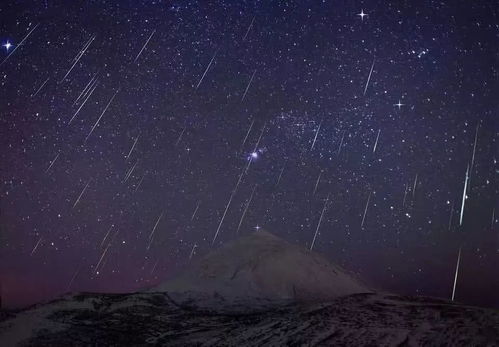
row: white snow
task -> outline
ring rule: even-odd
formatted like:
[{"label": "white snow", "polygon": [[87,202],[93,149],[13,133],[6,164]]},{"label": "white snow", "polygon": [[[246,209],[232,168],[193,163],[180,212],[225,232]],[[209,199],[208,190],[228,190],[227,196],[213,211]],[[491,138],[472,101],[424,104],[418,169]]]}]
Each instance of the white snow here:
[{"label": "white snow", "polygon": [[250,297],[274,299],[291,299],[303,301],[328,300],[341,296],[357,293],[373,292],[353,276],[338,266],[332,264],[323,257],[304,248],[293,245],[265,231],[258,231],[248,236],[239,239],[211,252],[199,261],[188,268],[184,273],[149,290],[154,291],[216,293],[225,297]]},{"label": "white snow", "polygon": [[5,346],[15,346],[26,340],[33,337],[38,331],[45,330],[53,332],[66,330],[68,325],[49,319],[50,315],[64,309],[93,309],[93,302],[85,301],[73,301],[71,294],[59,300],[46,304],[40,304],[18,314],[12,319],[0,323],[0,345]]}]

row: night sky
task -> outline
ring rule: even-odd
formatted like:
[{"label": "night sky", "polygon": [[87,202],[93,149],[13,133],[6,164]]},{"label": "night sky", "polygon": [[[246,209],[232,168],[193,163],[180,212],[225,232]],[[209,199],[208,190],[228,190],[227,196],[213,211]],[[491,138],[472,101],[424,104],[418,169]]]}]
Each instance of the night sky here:
[{"label": "night sky", "polygon": [[459,249],[462,248],[455,297],[456,301],[499,308],[498,154],[499,68],[499,13],[497,1],[344,1],[65,1],[41,0],[0,2],[0,287],[4,307],[18,307],[49,299],[69,291],[133,292],[169,278],[195,259],[237,237],[262,229],[319,252],[355,273],[375,288],[406,294],[451,297]]}]

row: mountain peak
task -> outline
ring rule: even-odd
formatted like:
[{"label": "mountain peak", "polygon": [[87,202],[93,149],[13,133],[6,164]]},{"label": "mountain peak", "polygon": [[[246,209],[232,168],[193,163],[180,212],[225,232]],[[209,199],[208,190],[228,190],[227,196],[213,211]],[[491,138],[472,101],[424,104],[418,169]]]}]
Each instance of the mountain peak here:
[{"label": "mountain peak", "polygon": [[255,231],[251,233],[244,237],[248,237],[258,239],[269,239],[280,240],[284,242],[286,242],[286,241],[271,233],[263,229],[257,231]]},{"label": "mountain peak", "polygon": [[357,293],[366,293],[371,291],[339,266],[332,264],[320,255],[302,247],[294,245],[266,231],[260,230],[240,238],[212,251],[198,261],[192,264],[182,273],[174,279],[164,282],[151,290],[155,291],[215,293],[228,297],[254,297],[270,299],[321,300],[328,300],[339,296]]}]

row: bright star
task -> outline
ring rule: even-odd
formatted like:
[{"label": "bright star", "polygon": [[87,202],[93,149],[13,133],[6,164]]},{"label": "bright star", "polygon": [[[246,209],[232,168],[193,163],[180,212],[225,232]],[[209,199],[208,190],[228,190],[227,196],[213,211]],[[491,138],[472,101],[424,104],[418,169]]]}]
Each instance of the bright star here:
[{"label": "bright star", "polygon": [[5,47],[5,48],[8,52],[9,50],[12,46],[12,45],[8,40],[6,43],[1,46]]},{"label": "bright star", "polygon": [[255,228],[257,232],[259,230],[262,228],[258,225],[257,224]]},{"label": "bright star", "polygon": [[364,17],[369,15],[363,12],[363,8],[360,13],[356,15],[359,15],[361,18],[362,21]]},{"label": "bright star", "polygon": [[394,104],[395,107],[396,105],[399,109],[400,110],[402,106],[403,106],[405,105],[401,103],[400,98],[397,104]]},{"label": "bright star", "polygon": [[247,157],[247,159],[248,161],[252,161],[258,159],[259,155],[258,151],[254,151],[254,152],[249,153]]}]

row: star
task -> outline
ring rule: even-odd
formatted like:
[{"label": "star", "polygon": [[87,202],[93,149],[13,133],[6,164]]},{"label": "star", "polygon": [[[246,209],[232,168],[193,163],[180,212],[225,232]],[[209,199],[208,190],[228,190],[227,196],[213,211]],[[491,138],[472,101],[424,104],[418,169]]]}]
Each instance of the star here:
[{"label": "star", "polygon": [[8,52],[9,50],[12,46],[12,44],[8,41],[1,46],[5,47],[5,48]]},{"label": "star", "polygon": [[255,228],[256,231],[258,231],[262,228],[258,225],[256,225]]},{"label": "star", "polygon": [[398,103],[394,104],[395,107],[396,105],[399,109],[400,110],[402,106],[403,106],[405,105],[401,103],[400,99],[399,99]]},{"label": "star", "polygon": [[362,21],[366,15],[367,16],[369,15],[365,13],[363,11],[363,8],[360,13],[356,15],[359,15],[361,18]]}]

